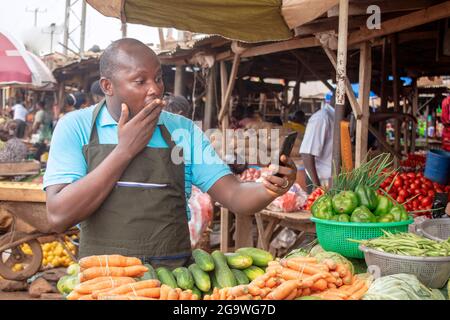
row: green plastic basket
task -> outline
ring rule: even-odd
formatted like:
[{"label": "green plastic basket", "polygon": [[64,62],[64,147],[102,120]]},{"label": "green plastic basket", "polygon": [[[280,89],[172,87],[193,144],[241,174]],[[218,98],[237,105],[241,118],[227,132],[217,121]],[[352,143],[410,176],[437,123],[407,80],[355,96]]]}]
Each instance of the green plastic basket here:
[{"label": "green plastic basket", "polygon": [[383,235],[382,229],[389,232],[395,233],[408,231],[408,225],[415,221],[412,219],[398,222],[382,223],[366,223],[344,222],[339,222],[332,220],[325,220],[312,217],[311,219],[316,225],[316,232],[319,243],[324,250],[336,252],[346,257],[364,259],[364,253],[358,249],[359,244],[354,242],[349,241],[346,239],[365,240],[379,237]]}]

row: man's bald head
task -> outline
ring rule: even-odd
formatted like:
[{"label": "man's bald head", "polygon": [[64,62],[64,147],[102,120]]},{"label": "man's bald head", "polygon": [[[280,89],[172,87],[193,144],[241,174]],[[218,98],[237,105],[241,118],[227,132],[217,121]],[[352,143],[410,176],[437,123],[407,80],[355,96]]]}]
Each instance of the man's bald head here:
[{"label": "man's bald head", "polygon": [[128,63],[130,58],[136,58],[138,55],[138,53],[152,56],[156,59],[158,59],[154,51],[146,45],[140,41],[135,39],[129,38],[124,38],[115,41],[108,46],[101,55],[99,64],[100,72],[100,76],[105,78],[112,79],[117,70],[121,67],[125,66],[126,63]]}]

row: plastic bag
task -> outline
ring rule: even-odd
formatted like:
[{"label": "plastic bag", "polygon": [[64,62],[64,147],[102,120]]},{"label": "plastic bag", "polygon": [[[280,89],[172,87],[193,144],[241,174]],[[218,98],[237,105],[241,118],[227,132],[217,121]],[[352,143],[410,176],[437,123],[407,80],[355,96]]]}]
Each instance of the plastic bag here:
[{"label": "plastic bag", "polygon": [[189,222],[189,227],[191,242],[191,246],[194,247],[198,244],[200,240],[202,235],[207,229],[212,219],[213,213],[213,204],[211,198],[207,193],[203,193],[196,187],[192,185],[192,191],[191,196],[188,202],[189,210],[190,208],[191,218]]},{"label": "plastic bag", "polygon": [[300,186],[299,184],[295,183],[290,189],[290,190],[283,195],[275,199],[272,203],[268,205],[267,209],[272,211],[285,212],[291,212],[300,211],[303,207],[306,202],[308,195]]},{"label": "plastic bag", "polygon": [[296,233],[292,230],[288,228],[285,227],[272,241],[270,245],[272,247],[276,249],[286,248],[286,249],[291,247],[295,242],[297,238],[297,237]]}]

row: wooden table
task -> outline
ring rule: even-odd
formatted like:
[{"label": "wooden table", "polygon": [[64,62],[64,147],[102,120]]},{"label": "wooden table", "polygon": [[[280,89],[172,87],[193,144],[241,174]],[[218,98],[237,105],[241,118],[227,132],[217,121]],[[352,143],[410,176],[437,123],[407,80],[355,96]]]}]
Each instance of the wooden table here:
[{"label": "wooden table", "polygon": [[270,243],[285,226],[296,231],[300,231],[295,242],[290,248],[296,248],[305,238],[308,233],[315,233],[315,224],[310,219],[312,214],[308,211],[303,211],[287,213],[267,210],[263,210],[260,212],[255,214],[255,218],[258,231],[258,247],[269,251],[273,254],[273,249],[270,248]]}]

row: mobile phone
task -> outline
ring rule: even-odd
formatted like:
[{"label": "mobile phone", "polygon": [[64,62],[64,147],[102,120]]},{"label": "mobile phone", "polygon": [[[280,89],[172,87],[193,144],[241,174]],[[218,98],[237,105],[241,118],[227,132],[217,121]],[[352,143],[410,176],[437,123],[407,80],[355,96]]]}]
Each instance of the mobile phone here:
[{"label": "mobile phone", "polygon": [[[285,138],[282,145],[280,154],[280,158],[281,160],[281,156],[284,155],[288,157],[292,151],[294,145],[298,134],[296,131],[285,136]],[[280,176],[278,173],[274,175],[276,176]]]}]

